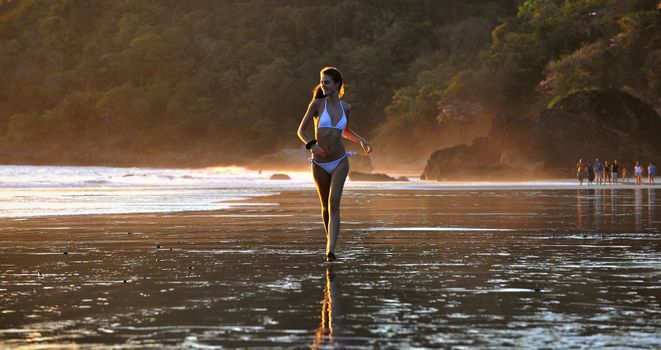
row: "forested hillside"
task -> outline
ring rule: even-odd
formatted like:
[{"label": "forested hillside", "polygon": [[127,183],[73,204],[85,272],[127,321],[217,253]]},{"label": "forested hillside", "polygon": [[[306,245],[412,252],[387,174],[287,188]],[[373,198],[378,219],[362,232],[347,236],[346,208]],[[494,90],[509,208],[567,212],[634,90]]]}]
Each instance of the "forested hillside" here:
[{"label": "forested hillside", "polygon": [[4,163],[46,163],[180,166],[241,163],[301,145],[294,134],[322,67],[332,65],[341,68],[347,82],[345,99],[354,106],[350,126],[373,141],[377,162],[421,164],[435,149],[469,141],[487,132],[490,120],[499,113],[533,116],[559,98],[578,90],[611,87],[632,93],[659,109],[661,93],[661,17],[653,0],[598,0],[584,1],[534,0],[324,1],[119,0],[115,1],[73,0],[52,1],[0,0],[0,161]]},{"label": "forested hillside", "polygon": [[[456,64],[446,55],[418,73],[416,82],[399,89],[386,110],[387,119],[380,129],[380,139],[392,148],[390,155],[402,150],[414,155],[416,150],[423,150],[426,157],[429,144],[436,149],[455,143],[468,143],[464,140],[477,130],[486,135],[491,118],[499,115],[537,119],[539,112],[552,106],[556,101],[577,91],[610,88],[623,90],[642,99],[661,112],[661,14],[656,12],[656,2],[652,0],[639,1],[599,0],[586,1],[572,0],[529,0],[522,3],[513,15],[502,19],[499,25],[492,30],[490,43],[476,56],[465,58],[463,67]],[[398,139],[404,142],[389,142]]]}]

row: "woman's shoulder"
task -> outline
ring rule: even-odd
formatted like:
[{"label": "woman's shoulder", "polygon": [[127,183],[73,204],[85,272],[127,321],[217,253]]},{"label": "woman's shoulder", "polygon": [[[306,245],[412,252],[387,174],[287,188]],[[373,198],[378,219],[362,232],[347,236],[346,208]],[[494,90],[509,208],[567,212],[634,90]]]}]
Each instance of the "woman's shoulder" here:
[{"label": "woman's shoulder", "polygon": [[[323,98],[315,98],[311,100],[309,105],[309,109],[316,112],[315,115],[319,114],[322,112],[323,104]],[[322,106],[321,108],[319,107]]]},{"label": "woman's shoulder", "polygon": [[349,103],[343,100],[340,100],[342,104],[344,110],[346,111],[350,111],[352,107],[351,106]]}]

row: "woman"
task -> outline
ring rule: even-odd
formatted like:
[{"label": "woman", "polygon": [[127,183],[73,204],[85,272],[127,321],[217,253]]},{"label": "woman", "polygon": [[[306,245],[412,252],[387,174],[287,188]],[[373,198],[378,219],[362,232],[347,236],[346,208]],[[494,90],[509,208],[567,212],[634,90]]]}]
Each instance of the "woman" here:
[{"label": "woman", "polygon": [[653,162],[651,160],[648,165],[648,183],[650,184],[654,184],[655,170],[655,166]]},{"label": "woman", "polygon": [[[336,261],[335,249],[340,227],[340,203],[343,187],[349,171],[349,165],[346,152],[343,143],[343,138],[359,143],[367,154],[371,153],[372,149],[369,143],[353,131],[348,125],[348,117],[351,112],[351,105],[339,99],[343,96],[343,79],[339,69],[332,67],[326,67],[320,71],[320,84],[315,87],[312,99],[298,129],[298,137],[306,144],[306,148],[312,152],[312,173],[321,204],[323,223],[327,241],[326,246],[326,262]],[[315,139],[309,137],[306,130],[313,119],[315,130]]]},{"label": "woman", "polygon": [[583,184],[584,176],[584,172],[585,170],[583,164],[582,159],[583,158],[579,159],[577,164],[576,167],[576,172],[579,183],[579,185],[582,185]]}]

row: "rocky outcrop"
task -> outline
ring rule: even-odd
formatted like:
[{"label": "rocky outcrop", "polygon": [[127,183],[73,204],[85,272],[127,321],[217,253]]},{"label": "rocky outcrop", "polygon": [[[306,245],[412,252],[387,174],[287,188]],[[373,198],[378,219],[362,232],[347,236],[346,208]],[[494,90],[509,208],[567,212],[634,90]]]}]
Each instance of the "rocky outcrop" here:
[{"label": "rocky outcrop", "polygon": [[392,177],[386,174],[380,173],[366,173],[351,171],[349,174],[349,179],[352,181],[408,181],[408,178],[404,177],[397,177],[399,178]]},{"label": "rocky outcrop", "polygon": [[578,158],[618,160],[619,164],[629,164],[637,160],[644,162],[661,158],[661,118],[653,108],[642,101],[622,91],[609,89],[579,92],[563,98],[553,106],[541,112],[537,123],[531,119],[500,116],[494,119],[488,137],[475,139],[471,145],[460,145],[433,152],[420,178],[431,180],[503,179],[524,179],[546,177],[570,177],[573,173],[572,169]]},{"label": "rocky outcrop", "polygon": [[537,155],[543,145],[535,138],[536,126],[533,120],[501,116],[493,119],[489,136],[475,139],[471,145],[459,145],[434,152],[429,159],[421,178],[428,180],[466,180],[489,179],[522,179],[539,175],[543,164]]},{"label": "rocky outcrop", "polygon": [[283,173],[275,173],[271,175],[270,179],[273,180],[289,180],[292,178],[288,175]]},{"label": "rocky outcrop", "polygon": [[350,170],[360,172],[371,173],[374,169],[371,160],[369,156],[361,155],[357,155],[355,156],[349,157]]}]

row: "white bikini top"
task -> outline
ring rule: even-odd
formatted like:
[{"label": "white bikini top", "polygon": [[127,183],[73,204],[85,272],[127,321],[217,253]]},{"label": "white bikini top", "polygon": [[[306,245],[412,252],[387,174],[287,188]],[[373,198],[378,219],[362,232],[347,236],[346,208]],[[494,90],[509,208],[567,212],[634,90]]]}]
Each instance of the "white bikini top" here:
[{"label": "white bikini top", "polygon": [[336,125],[332,125],[332,119],[326,108],[326,99],[324,102],[324,110],[321,115],[316,129],[323,128],[334,128],[342,131],[346,128],[347,124],[347,120],[346,115],[342,106],[341,101],[340,104],[343,112],[342,116],[340,120]]}]

